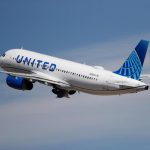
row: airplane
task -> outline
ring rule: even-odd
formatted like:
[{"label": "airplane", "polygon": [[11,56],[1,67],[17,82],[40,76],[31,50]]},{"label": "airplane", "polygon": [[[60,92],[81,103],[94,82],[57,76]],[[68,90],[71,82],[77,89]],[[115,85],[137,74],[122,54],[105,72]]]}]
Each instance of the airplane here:
[{"label": "airplane", "polygon": [[123,64],[119,69],[115,71],[111,71],[107,70],[100,66],[92,66],[58,58],[38,53],[27,50],[21,49],[13,49],[9,50],[3,54],[0,58],[0,66],[3,70],[1,73],[7,74],[6,82],[9,87],[19,90],[32,90],[34,82],[38,82],[48,86],[52,86],[52,93],[56,94],[57,98],[61,98],[65,97],[69,98],[69,96],[75,94],[77,91],[95,95],[118,95],[130,93],[136,93],[142,91],[149,90],[149,85],[141,81],[140,77],[145,57],[148,47],[149,41],[141,40]]}]

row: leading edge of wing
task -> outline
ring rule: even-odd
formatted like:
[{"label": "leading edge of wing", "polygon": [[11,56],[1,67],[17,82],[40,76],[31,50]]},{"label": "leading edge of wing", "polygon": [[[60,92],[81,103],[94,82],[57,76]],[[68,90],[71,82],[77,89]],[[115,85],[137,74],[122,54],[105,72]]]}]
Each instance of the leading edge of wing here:
[{"label": "leading edge of wing", "polygon": [[52,84],[57,85],[63,87],[70,87],[70,84],[65,81],[54,77],[41,72],[35,71],[34,71],[30,73],[20,73],[16,72],[4,71],[0,71],[0,73],[2,73],[9,74],[9,75],[22,77],[30,80],[37,81],[41,83],[41,82],[47,85],[54,85]]}]

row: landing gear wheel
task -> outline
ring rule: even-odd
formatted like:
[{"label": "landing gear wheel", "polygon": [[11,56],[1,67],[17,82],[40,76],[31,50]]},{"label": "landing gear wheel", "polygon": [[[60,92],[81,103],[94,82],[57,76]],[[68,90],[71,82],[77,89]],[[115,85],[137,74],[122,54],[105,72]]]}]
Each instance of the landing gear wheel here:
[{"label": "landing gear wheel", "polygon": [[52,89],[52,92],[57,95],[57,98],[61,98],[65,96],[66,95],[66,91],[62,89],[61,89],[56,88]]},{"label": "landing gear wheel", "polygon": [[61,93],[57,93],[57,98],[63,98],[64,96],[65,95]]},{"label": "landing gear wheel", "polygon": [[57,95],[58,92],[57,89],[52,89],[52,92]]},{"label": "landing gear wheel", "polygon": [[76,93],[76,91],[72,90],[71,89],[68,93],[70,94],[68,95],[72,95]]}]

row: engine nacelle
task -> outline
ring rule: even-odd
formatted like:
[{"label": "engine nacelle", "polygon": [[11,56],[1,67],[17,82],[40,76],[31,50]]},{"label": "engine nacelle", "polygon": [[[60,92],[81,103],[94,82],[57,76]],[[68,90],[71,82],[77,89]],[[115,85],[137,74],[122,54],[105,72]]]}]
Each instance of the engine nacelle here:
[{"label": "engine nacelle", "polygon": [[32,90],[33,86],[32,82],[29,81],[24,78],[20,77],[16,77],[9,75],[8,76],[6,79],[6,81],[7,85],[11,87],[12,88],[20,90]]}]

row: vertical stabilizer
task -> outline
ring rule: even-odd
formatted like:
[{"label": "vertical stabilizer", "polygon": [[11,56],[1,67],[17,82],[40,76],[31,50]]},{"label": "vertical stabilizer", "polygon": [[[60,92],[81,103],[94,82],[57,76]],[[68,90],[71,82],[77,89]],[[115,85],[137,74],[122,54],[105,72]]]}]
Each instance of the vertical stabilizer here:
[{"label": "vertical stabilizer", "polygon": [[124,63],[119,70],[115,71],[114,73],[124,76],[138,80],[139,80],[142,69],[144,62],[144,61],[148,47],[149,41],[141,40],[136,47],[129,56],[127,60]]}]

